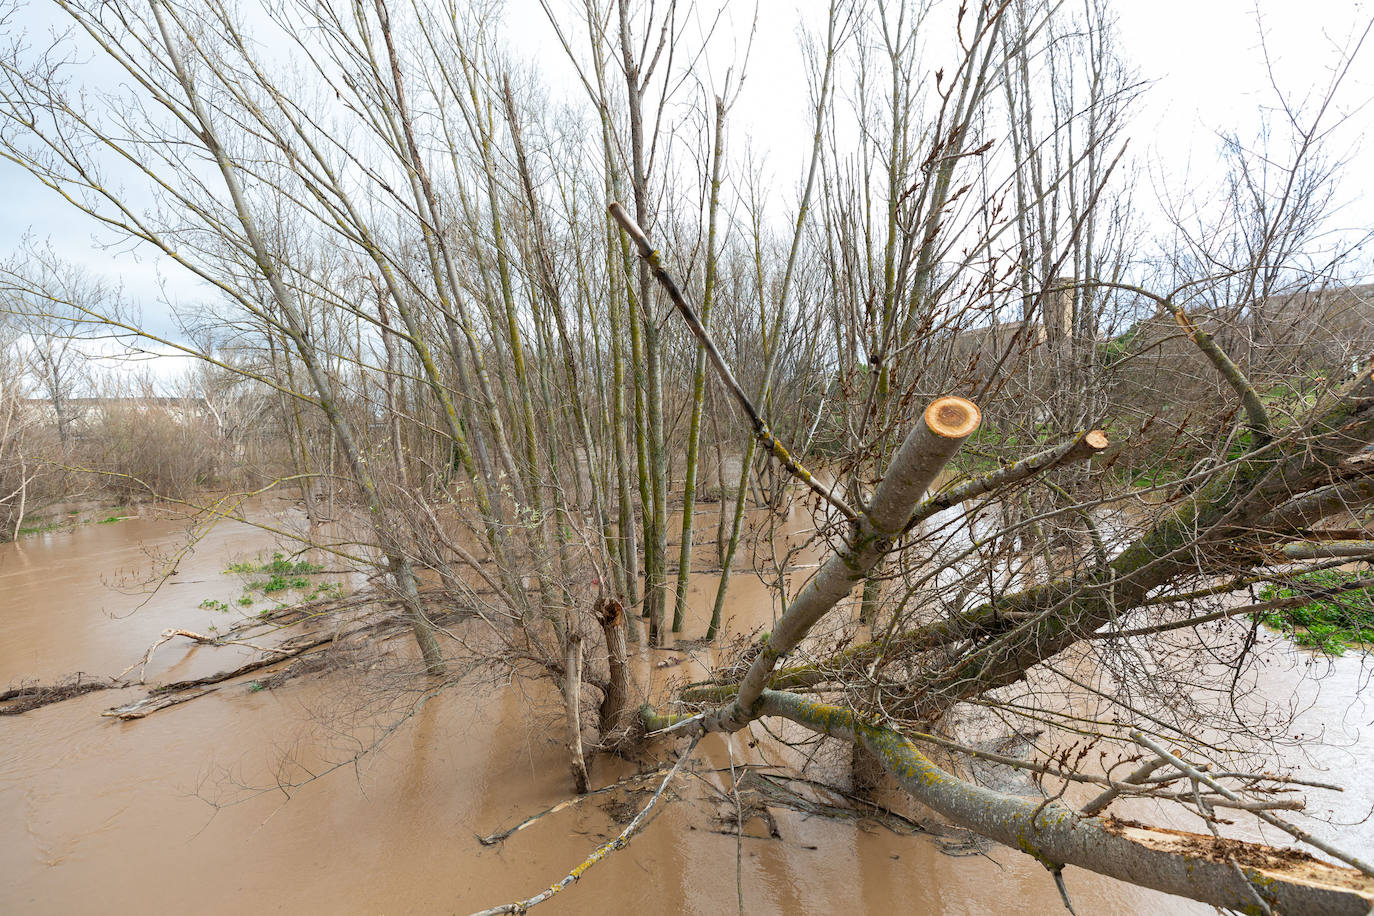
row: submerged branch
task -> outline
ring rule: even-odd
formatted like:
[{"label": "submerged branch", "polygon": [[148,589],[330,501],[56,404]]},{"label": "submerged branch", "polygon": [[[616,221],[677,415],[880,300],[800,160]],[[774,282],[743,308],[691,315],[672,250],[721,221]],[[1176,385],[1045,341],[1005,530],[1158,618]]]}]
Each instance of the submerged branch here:
[{"label": "submerged branch", "polygon": [[35,683],[29,683],[0,692],[0,715],[17,715],[55,703],[74,698],[93,692],[123,686],[113,681],[105,680],[83,680],[84,674],[79,672],[71,678],[61,683],[46,685]]},{"label": "submerged branch", "polygon": [[512,827],[489,835],[475,835],[478,842],[484,846],[498,845],[516,833],[536,823],[546,817],[576,805],[586,799],[615,792],[637,783],[664,776],[668,771],[662,768],[646,773],[635,774],[610,785],[576,795],[525,818]]},{"label": "submerged branch", "polygon": [[472,916],[499,916],[503,914],[523,914],[532,907],[546,901],[579,879],[582,874],[600,861],[611,852],[625,847],[646,821],[647,816],[656,805],[684,763],[692,754],[700,737],[696,736],[682,753],[647,804],[624,829],[618,836],[597,848],[593,853],[571,870],[562,880],[531,898],[521,901],[497,906],[472,914]]}]

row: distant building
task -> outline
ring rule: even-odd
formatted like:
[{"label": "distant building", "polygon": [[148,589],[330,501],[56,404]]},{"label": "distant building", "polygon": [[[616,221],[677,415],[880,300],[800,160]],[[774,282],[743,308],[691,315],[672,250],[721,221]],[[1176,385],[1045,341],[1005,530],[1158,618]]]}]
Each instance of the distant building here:
[{"label": "distant building", "polygon": [[[185,425],[213,415],[205,400],[200,398],[145,396],[126,397],[75,397],[62,399],[61,406],[73,433],[79,437],[99,418],[107,411],[159,413]],[[58,417],[58,407],[51,398],[28,397],[21,402],[25,413],[41,424],[56,424]]]}]

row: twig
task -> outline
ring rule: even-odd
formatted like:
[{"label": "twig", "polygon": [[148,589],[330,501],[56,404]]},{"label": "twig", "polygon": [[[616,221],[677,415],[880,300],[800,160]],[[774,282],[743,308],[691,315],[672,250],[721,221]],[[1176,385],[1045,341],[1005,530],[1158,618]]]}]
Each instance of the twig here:
[{"label": "twig", "polygon": [[1113,785],[1082,807],[1081,812],[1084,816],[1095,816],[1105,809],[1121,792],[1125,784],[1139,784],[1168,762],[1162,758],[1156,758],[1146,762],[1126,776],[1122,785]]},{"label": "twig", "polygon": [[742,778],[737,779],[735,775],[735,762],[733,752],[733,737],[727,737],[726,743],[730,761],[732,799],[734,803],[736,815],[735,835],[736,843],[736,885],[738,909],[740,916],[744,916],[745,912],[743,885],[743,843],[743,820],[742,805],[740,800],[739,789]]},{"label": "twig", "polygon": [[1072,905],[1063,876],[1063,870],[1062,866],[1052,870],[1055,883],[1065,907],[1072,916],[1076,916],[1076,912]]},{"label": "twig", "polygon": [[[661,728],[647,732],[644,736],[645,739],[664,737],[674,732],[685,730],[690,726],[701,723],[705,717],[705,712],[687,716]],[[659,717],[655,715],[654,718],[667,718]]]},{"label": "twig", "polygon": [[[1374,869],[1358,857],[1342,851],[1302,829],[1263,810],[1254,810],[1255,816],[1288,833],[1295,838],[1343,861],[1367,875],[1374,876]],[[1179,758],[1149,737],[1138,731],[1133,731],[1130,736],[1135,742],[1153,751],[1192,779],[1206,784],[1225,797],[1235,801],[1244,801],[1217,781]]]},{"label": "twig", "polygon": [[997,469],[988,473],[962,482],[948,490],[929,498],[916,508],[903,530],[908,532],[921,521],[943,510],[1040,473],[1071,463],[1089,459],[1106,449],[1111,442],[1102,430],[1089,430],[1064,443]]},{"label": "twig", "polygon": [[664,775],[667,771],[662,768],[650,772],[633,775],[610,785],[571,797],[524,819],[511,828],[488,835],[476,835],[477,841],[485,847],[499,844],[517,832],[537,822],[545,817],[578,804],[588,798],[614,792],[633,784]]},{"label": "twig", "polygon": [[181,636],[192,640],[199,644],[208,645],[241,645],[259,652],[287,655],[294,654],[289,650],[273,647],[266,647],[242,640],[216,638],[180,628],[170,628],[163,631],[159,639],[152,644],[141,659],[135,662],[116,675],[112,680],[119,681],[135,667],[142,666],[138,683],[145,684],[146,667],[151,661],[152,655],[158,647],[176,637]]},{"label": "twig", "polygon": [[683,764],[691,755],[700,739],[697,735],[691,742],[668,773],[651,799],[617,837],[600,846],[589,856],[570,871],[562,880],[529,899],[502,905],[473,913],[472,916],[500,916],[504,914],[524,914],[532,907],[549,899],[579,879],[581,875],[611,852],[626,846],[633,834],[639,830],[649,813],[655,806]]},{"label": "twig", "polygon": [[1258,614],[1300,606],[1347,592],[1374,588],[1374,576],[1326,588],[1315,590],[1291,597],[1276,599],[1266,602],[1228,608],[1206,614],[1186,618],[1181,620],[1123,630],[1107,631],[1091,634],[1088,638],[1093,640],[1116,639],[1152,635],[1179,629],[1195,627],[1213,621],[1251,614]]}]

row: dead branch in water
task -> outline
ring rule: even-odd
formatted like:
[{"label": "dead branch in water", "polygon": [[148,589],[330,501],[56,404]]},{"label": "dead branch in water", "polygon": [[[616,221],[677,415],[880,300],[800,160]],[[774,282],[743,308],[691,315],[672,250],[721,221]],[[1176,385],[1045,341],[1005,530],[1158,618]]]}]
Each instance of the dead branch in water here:
[{"label": "dead branch in water", "polygon": [[668,771],[665,767],[648,772],[632,775],[607,786],[584,793],[564,800],[535,814],[528,816],[511,828],[484,836],[476,835],[478,842],[484,846],[493,846],[501,843],[517,832],[526,828],[548,816],[579,804],[585,799],[615,792],[643,781],[664,776]]},{"label": "dead branch in water", "polygon": [[[202,677],[173,682],[156,687],[144,698],[106,711],[101,715],[126,720],[142,718],[151,713],[204,695],[212,691],[204,690],[188,696],[185,692],[230,681],[247,674],[272,667],[290,659],[296,659],[328,644],[341,644],[365,637],[383,640],[405,631],[406,625],[390,616],[383,615],[378,619],[369,620],[349,630],[324,635],[304,637],[304,641],[294,645],[283,643],[280,647],[263,649],[269,656],[247,662],[235,668]],[[431,619],[437,626],[447,625],[468,616],[461,611],[447,614],[432,614]]]},{"label": "dead branch in water", "polygon": [[[386,638],[403,629],[403,625],[383,612],[398,607],[400,600],[375,593],[365,593],[342,599],[331,598],[308,601],[278,609],[267,616],[245,620],[221,636],[212,636],[181,628],[168,628],[149,648],[143,656],[114,677],[101,680],[82,680],[87,677],[82,671],[57,684],[23,684],[0,693],[0,715],[17,715],[97,691],[145,684],[144,673],[156,649],[179,636],[207,646],[242,646],[261,652],[265,656],[207,676],[168,683],[152,688],[147,696],[105,711],[102,716],[132,720],[213,692],[197,688],[210,687],[306,655],[328,643],[348,640],[363,635]],[[290,639],[277,646],[261,645],[239,637],[266,625],[278,631],[345,610],[361,608],[373,605],[379,614],[359,626],[345,632],[317,636]],[[430,615],[436,623],[450,623],[467,615],[461,611]],[[273,687],[307,671],[302,668],[279,673]],[[123,679],[135,666],[144,668],[135,684]],[[436,590],[422,590],[421,599],[438,597]]]},{"label": "dead branch in water", "polygon": [[116,683],[97,680],[82,680],[84,673],[79,672],[71,678],[58,684],[46,685],[36,683],[24,684],[0,693],[0,715],[18,715],[54,703],[118,686]]},{"label": "dead branch in water", "polygon": [[701,737],[695,736],[665,777],[655,793],[645,806],[615,838],[600,846],[582,862],[572,869],[568,875],[539,894],[526,900],[498,906],[474,913],[473,916],[494,916],[524,913],[530,908],[549,899],[574,882],[587,870],[611,852],[626,846],[631,838],[643,825],[648,815],[653,809],[683,764],[692,754]]},{"label": "dead branch in water", "polygon": [[170,628],[163,631],[159,639],[150,646],[141,659],[128,666],[113,679],[119,683],[135,667],[140,667],[139,685],[145,683],[146,668],[157,648],[167,642],[179,636],[189,639],[201,645],[240,645],[265,653],[286,653],[282,649],[271,647],[263,647],[246,641],[231,639],[222,639],[179,628]]},{"label": "dead branch in water", "polygon": [[234,668],[203,677],[174,682],[156,687],[144,698],[106,710],[101,716],[130,720],[142,718],[156,711],[197,698],[213,691],[204,689],[188,695],[187,691],[219,684],[252,672],[275,665],[287,659],[294,658],[335,640],[335,635],[321,636],[289,650],[279,649],[272,650],[275,656],[256,659]]}]

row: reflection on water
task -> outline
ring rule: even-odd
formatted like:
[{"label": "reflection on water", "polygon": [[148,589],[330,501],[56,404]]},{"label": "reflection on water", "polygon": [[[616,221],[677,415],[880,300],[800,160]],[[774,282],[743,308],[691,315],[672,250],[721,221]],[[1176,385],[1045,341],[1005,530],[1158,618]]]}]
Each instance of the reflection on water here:
[{"label": "reflection on water", "polygon": [[[1282,760],[1304,778],[1341,785],[1345,790],[1339,793],[1310,789],[1302,793],[1309,805],[1306,811],[1284,815],[1307,830],[1366,860],[1374,853],[1374,723],[1374,694],[1369,690],[1374,663],[1366,653],[1356,651],[1337,658],[1327,658],[1297,647],[1277,634],[1262,631],[1259,669],[1255,679],[1254,696],[1255,702],[1276,706],[1291,722],[1280,739]],[[1272,827],[1256,824],[1256,836],[1277,845],[1285,842],[1287,837]]]}]

